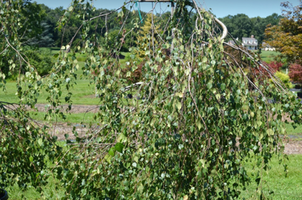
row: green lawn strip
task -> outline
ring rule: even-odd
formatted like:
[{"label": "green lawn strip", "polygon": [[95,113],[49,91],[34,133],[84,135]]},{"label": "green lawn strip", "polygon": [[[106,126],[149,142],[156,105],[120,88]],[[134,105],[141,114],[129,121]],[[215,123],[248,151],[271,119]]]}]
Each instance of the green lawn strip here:
[{"label": "green lawn strip", "polygon": [[[51,119],[50,122],[56,122],[72,124],[80,124],[78,123],[88,124],[93,123],[91,124],[96,124],[100,121],[96,120],[95,119],[95,115],[96,117],[97,113],[89,112],[89,110],[87,107],[87,112],[75,113],[70,113],[62,112],[65,114],[66,118],[67,119],[62,119],[62,118],[58,116],[57,119]],[[46,120],[47,122],[48,120],[49,119],[44,119],[47,113],[45,112],[30,111],[30,117],[34,120],[42,122]],[[126,107],[130,107],[137,102],[141,104],[141,100],[133,99],[125,99],[125,98],[121,100],[121,104],[126,105],[128,106]]]},{"label": "green lawn strip", "polygon": [[[90,85],[90,80],[86,79],[79,79],[81,80],[77,80],[77,84],[73,86],[70,91],[72,93],[72,97],[71,98],[74,104],[94,105],[98,104],[99,100],[98,98],[95,98],[95,89],[93,85]],[[6,91],[0,90],[0,97],[1,101],[4,101],[12,103],[17,103],[19,100],[17,96],[15,94],[17,89],[16,88],[16,82],[12,81],[6,83]],[[40,94],[38,99],[38,103],[47,103],[46,98],[48,97],[48,93],[44,90],[42,90]],[[63,90],[62,95],[60,99],[63,104],[66,103],[64,99],[68,92],[67,91],[63,86]]]},{"label": "green lawn strip", "polygon": [[[74,124],[81,123],[88,124],[90,123],[97,124],[97,121],[94,120],[94,115],[95,117],[96,113],[92,113],[88,112],[86,113],[76,113],[68,114],[70,113],[65,114],[66,118],[67,119],[61,119],[63,118],[59,117],[56,119],[51,119],[50,122],[57,122],[55,121],[62,123]],[[45,121],[44,116],[45,118],[46,112],[36,112],[32,111],[34,112],[30,112],[30,117],[35,120],[40,122]]]},{"label": "green lawn strip", "polygon": [[287,135],[302,136],[302,125],[298,125],[296,128],[292,128],[294,127],[289,123],[290,124],[284,123],[285,128],[287,133]]},{"label": "green lawn strip", "polygon": [[261,51],[261,52],[260,56],[262,60],[268,63],[273,62],[271,61],[275,61],[275,57],[280,54],[279,52],[271,51]]},{"label": "green lawn strip", "polygon": [[[50,52],[52,55],[59,54],[60,50],[60,48],[52,48],[46,47],[43,47],[39,48],[39,50],[46,51],[46,52]],[[87,58],[87,54],[85,53],[81,53],[77,52],[76,55],[77,60],[81,62],[84,62]],[[129,60],[131,53],[132,52],[122,52],[120,53],[126,57],[125,59],[120,59],[120,63],[124,63]],[[70,54],[69,54],[70,56],[72,55]]]},{"label": "green lawn strip", "polygon": [[[78,77],[77,83],[71,90],[72,94],[72,98],[73,104],[86,105],[95,105],[99,102],[98,98],[95,98],[95,89],[93,84],[90,84],[91,80],[87,77],[83,75],[83,70],[81,69],[84,65],[84,62],[79,62],[80,69],[75,73],[79,76]],[[3,91],[0,87],[0,100],[12,103],[18,103],[19,100],[16,95],[15,96],[17,90],[16,85],[16,81],[10,80],[8,80],[5,87],[6,87],[6,91]],[[44,88],[39,95],[38,102],[39,103],[47,103],[46,98],[48,97],[48,93],[47,93]],[[64,105],[65,101],[64,99],[67,94],[67,90],[66,90],[63,85],[63,92],[60,100]],[[125,60],[120,60],[121,64],[125,67],[126,60],[124,59]],[[122,54],[128,55],[131,53],[124,53]],[[84,57],[87,55],[79,55]]]},{"label": "green lawn strip", "polygon": [[[301,166],[302,160],[302,155],[289,155],[289,160],[285,160],[284,162],[288,167],[288,172],[286,177],[283,165],[278,163],[278,159],[277,156],[274,156],[270,164],[271,168],[269,172],[263,172],[263,181],[262,188],[264,195],[270,199],[279,200],[289,199],[290,200],[302,199],[302,175],[301,177],[302,170]],[[254,182],[248,186],[246,190],[242,192],[240,199],[246,198],[251,200],[253,199],[257,199],[257,191],[255,190],[256,186],[256,182]],[[254,162],[252,163],[247,163],[248,169],[248,173],[252,173],[252,168],[255,164]]]}]

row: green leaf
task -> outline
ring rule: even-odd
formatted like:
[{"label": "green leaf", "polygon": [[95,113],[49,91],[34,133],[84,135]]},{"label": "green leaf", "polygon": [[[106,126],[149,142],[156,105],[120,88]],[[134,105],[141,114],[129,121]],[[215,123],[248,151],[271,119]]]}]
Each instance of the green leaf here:
[{"label": "green leaf", "polygon": [[111,158],[114,157],[108,154],[104,157],[104,161],[105,160],[109,163],[111,163]]},{"label": "green leaf", "polygon": [[108,153],[109,155],[114,156],[115,155],[115,151],[116,151],[115,147],[111,147]]},{"label": "green leaf", "polygon": [[40,138],[38,139],[38,143],[41,147],[43,143],[42,138]]},{"label": "green leaf", "polygon": [[175,96],[177,96],[181,98],[183,98],[183,93],[175,93]]},{"label": "green leaf", "polygon": [[122,153],[124,145],[121,143],[116,143],[115,148],[115,150],[121,153]]},{"label": "green leaf", "polygon": [[207,57],[203,57],[202,60],[203,63],[207,63]]},{"label": "green leaf", "polygon": [[190,74],[190,69],[187,69],[184,71],[187,76]]},{"label": "green leaf", "polygon": [[142,193],[144,188],[142,184],[141,183],[137,190],[139,193]]},{"label": "green leaf", "polygon": [[202,126],[201,122],[199,121],[197,122],[196,123],[196,124],[198,128],[198,130],[200,130]]},{"label": "green leaf", "polygon": [[176,102],[175,104],[178,109],[179,110],[180,110],[182,106],[181,103],[182,102]]}]

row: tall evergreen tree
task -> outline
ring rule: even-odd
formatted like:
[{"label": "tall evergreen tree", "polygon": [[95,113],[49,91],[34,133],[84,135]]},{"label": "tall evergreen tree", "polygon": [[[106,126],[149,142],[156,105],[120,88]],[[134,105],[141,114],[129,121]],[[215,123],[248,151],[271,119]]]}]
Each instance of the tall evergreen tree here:
[{"label": "tall evergreen tree", "polygon": [[[138,53],[140,57],[144,57],[145,56],[147,52],[153,53],[157,42],[156,38],[157,33],[159,33],[159,26],[155,25],[156,23],[154,22],[158,19],[154,15],[149,13],[149,14],[146,15],[146,19],[143,26],[141,28],[138,35],[137,40],[137,44],[139,48],[139,53]],[[152,26],[152,16],[154,21]],[[151,37],[153,33],[155,37]]]}]

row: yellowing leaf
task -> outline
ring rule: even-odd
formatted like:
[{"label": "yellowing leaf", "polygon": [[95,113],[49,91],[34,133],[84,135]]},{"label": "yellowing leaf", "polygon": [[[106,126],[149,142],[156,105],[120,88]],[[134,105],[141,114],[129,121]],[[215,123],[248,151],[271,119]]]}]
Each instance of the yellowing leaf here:
[{"label": "yellowing leaf", "polygon": [[183,93],[176,93],[175,96],[177,96],[181,98],[183,98]]},{"label": "yellowing leaf", "polygon": [[127,142],[127,137],[122,133],[120,133],[117,139],[117,143],[118,142],[122,143]]},{"label": "yellowing leaf", "polygon": [[199,120],[196,124],[199,130],[201,129],[202,125],[200,121]]},{"label": "yellowing leaf", "polygon": [[270,136],[274,135],[274,131],[272,129],[268,129],[267,132],[268,135]]},{"label": "yellowing leaf", "polygon": [[180,110],[182,106],[180,102],[179,102],[175,103],[175,104],[178,109],[179,110]]}]

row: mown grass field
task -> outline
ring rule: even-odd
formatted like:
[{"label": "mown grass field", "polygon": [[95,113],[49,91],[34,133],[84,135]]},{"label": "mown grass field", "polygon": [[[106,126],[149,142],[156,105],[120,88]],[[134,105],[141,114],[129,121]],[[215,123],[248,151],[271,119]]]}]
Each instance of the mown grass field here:
[{"label": "mown grass field", "polygon": [[[273,157],[273,158],[270,164],[270,172],[263,172],[263,180],[262,187],[263,193],[266,198],[263,199],[284,200],[295,200],[302,199],[302,179],[301,172],[302,155],[289,155],[288,158],[290,158],[282,163],[288,165],[288,170],[287,175],[284,171],[284,168],[282,164],[279,164],[277,156]],[[256,182],[251,183],[243,193],[240,199],[244,198],[248,200],[252,200],[257,199],[257,191],[255,190],[256,186]],[[245,163],[246,166],[248,166],[248,173],[251,173],[254,165],[255,167],[255,162],[251,162],[249,163]]]},{"label": "mown grass field", "polygon": [[271,51],[261,51],[261,55],[260,55],[262,60],[268,63],[269,63],[275,60],[276,59],[274,58],[280,54],[279,52]]},{"label": "mown grass field", "polygon": [[[79,79],[78,81],[77,79],[77,84],[72,87],[74,88],[71,88],[73,104],[77,104],[94,105],[98,103],[98,99],[94,98],[95,90],[94,86],[90,85],[90,80],[86,79]],[[0,97],[1,101],[4,101],[12,103],[17,103],[19,100],[17,96],[15,94],[17,90],[15,81],[8,81],[6,85],[6,91],[0,90]],[[37,102],[42,104],[47,103],[46,99],[48,95],[48,93],[44,90],[42,90],[40,94]],[[62,87],[63,91],[62,95],[60,99],[63,103],[65,102],[64,98],[67,94],[68,93],[66,89],[63,85]]]}]

